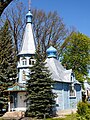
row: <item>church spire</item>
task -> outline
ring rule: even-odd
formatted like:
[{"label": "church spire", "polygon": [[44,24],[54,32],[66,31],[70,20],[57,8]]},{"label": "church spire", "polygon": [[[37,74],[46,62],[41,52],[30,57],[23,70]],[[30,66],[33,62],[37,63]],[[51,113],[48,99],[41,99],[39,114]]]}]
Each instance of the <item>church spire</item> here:
[{"label": "church spire", "polygon": [[30,0],[29,2],[29,10],[27,14],[26,15],[26,26],[24,34],[22,43],[21,50],[19,54],[20,55],[25,55],[29,54],[30,55],[34,55],[35,53],[35,44],[33,35],[32,24],[32,16],[33,18],[30,8]]},{"label": "church spire", "polygon": [[27,14],[26,15],[26,23],[32,23],[32,17],[33,17],[30,9],[31,1],[32,0],[28,0],[28,8],[29,10]]}]

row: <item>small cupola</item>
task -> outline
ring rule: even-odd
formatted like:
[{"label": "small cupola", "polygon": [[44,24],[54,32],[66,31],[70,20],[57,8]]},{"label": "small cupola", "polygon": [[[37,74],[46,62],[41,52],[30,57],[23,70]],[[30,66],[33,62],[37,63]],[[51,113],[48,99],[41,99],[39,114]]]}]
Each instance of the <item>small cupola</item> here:
[{"label": "small cupola", "polygon": [[29,10],[27,14],[26,15],[26,23],[32,23],[32,18],[33,16],[30,10]]},{"label": "small cupola", "polygon": [[50,46],[46,51],[48,59],[49,58],[57,58],[57,50],[52,46]]}]

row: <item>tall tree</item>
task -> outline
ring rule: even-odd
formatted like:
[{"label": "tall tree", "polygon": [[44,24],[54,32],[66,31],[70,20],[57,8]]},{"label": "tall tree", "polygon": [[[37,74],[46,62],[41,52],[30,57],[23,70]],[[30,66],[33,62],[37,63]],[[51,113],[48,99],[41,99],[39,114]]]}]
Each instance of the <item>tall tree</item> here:
[{"label": "tall tree", "polygon": [[53,108],[55,104],[55,99],[54,101],[55,96],[53,92],[52,91],[53,87],[52,87],[54,82],[51,78],[49,70],[45,66],[46,63],[43,60],[43,56],[40,54],[39,49],[36,54],[36,62],[33,67],[30,68],[30,70],[31,72],[29,76],[29,80],[28,80],[26,85],[27,89],[27,93],[26,97],[27,95],[28,108],[26,112],[26,116],[28,116],[40,118],[44,118],[45,113],[46,114],[48,118],[49,117],[53,114]]},{"label": "tall tree", "polygon": [[[5,11],[4,15],[4,19],[5,17],[8,22],[9,26],[9,28],[10,28],[13,39],[13,43],[16,50],[16,53],[18,53],[22,40],[23,35],[25,26],[25,13],[26,15],[25,7],[22,2],[17,3],[19,2],[15,2],[15,7],[11,6],[11,7],[6,10],[8,11]],[[3,20],[3,15],[2,18]]]},{"label": "tall tree", "polygon": [[1,28],[0,33],[0,110],[2,111],[3,108],[6,108],[7,102],[7,96],[6,92],[4,92],[8,87],[9,86],[11,85],[16,76],[16,59],[15,54],[16,56],[13,45],[12,44],[12,39],[8,25],[8,22],[6,21],[4,26]]},{"label": "tall tree", "polygon": [[67,35],[68,31],[65,26],[65,23],[64,25],[62,18],[56,13],[58,12],[51,12],[45,13],[45,11],[34,9],[33,10],[33,25],[35,40],[37,46],[40,45],[41,49],[41,51],[46,53],[46,50],[50,45],[51,44],[59,49],[60,47]]},{"label": "tall tree", "polygon": [[65,67],[68,69],[72,68],[75,74],[77,80],[80,80],[78,81],[83,82],[85,78],[83,77],[88,76],[88,67],[90,64],[90,38],[83,34],[79,32],[73,32],[66,38],[66,42],[64,47],[62,51],[63,56],[62,59],[62,64],[67,66]]}]

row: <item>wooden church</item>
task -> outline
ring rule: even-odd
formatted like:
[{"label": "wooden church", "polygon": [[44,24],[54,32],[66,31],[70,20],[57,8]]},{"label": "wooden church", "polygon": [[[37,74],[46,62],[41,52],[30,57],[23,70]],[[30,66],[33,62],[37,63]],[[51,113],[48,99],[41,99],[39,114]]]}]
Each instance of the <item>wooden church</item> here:
[{"label": "wooden church", "polygon": [[[18,63],[17,67],[18,75],[18,80],[13,86],[9,87],[7,91],[9,95],[8,107],[8,111],[26,111],[27,107],[27,105],[25,101],[26,97],[25,95],[26,93],[26,88],[25,90],[26,84],[27,79],[28,81],[27,75],[30,73],[29,68],[34,65],[35,61],[34,57],[35,55],[35,44],[33,35],[32,24],[32,15],[30,9],[26,15],[26,26],[23,38],[21,50],[18,55]],[[51,76],[55,82],[54,87],[54,88],[53,92],[57,94],[56,103],[56,109],[57,111],[62,110],[76,108],[78,102],[81,101],[82,97],[81,92],[81,85],[75,78],[73,74],[72,69],[68,70],[65,69],[61,64],[57,58],[57,50],[52,46],[50,46],[47,50],[47,56],[46,60],[47,64],[46,65],[52,74],[52,76]]]}]

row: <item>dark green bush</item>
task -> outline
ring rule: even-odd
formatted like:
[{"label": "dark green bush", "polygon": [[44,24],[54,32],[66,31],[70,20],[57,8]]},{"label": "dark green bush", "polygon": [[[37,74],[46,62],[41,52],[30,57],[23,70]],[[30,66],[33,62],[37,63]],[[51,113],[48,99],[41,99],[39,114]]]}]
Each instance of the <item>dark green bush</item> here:
[{"label": "dark green bush", "polygon": [[86,115],[88,108],[87,103],[83,102],[79,102],[77,108],[77,112],[81,117],[82,115],[85,116]]},{"label": "dark green bush", "polygon": [[77,119],[80,120],[90,120],[90,104],[86,102],[79,102],[77,108]]}]

